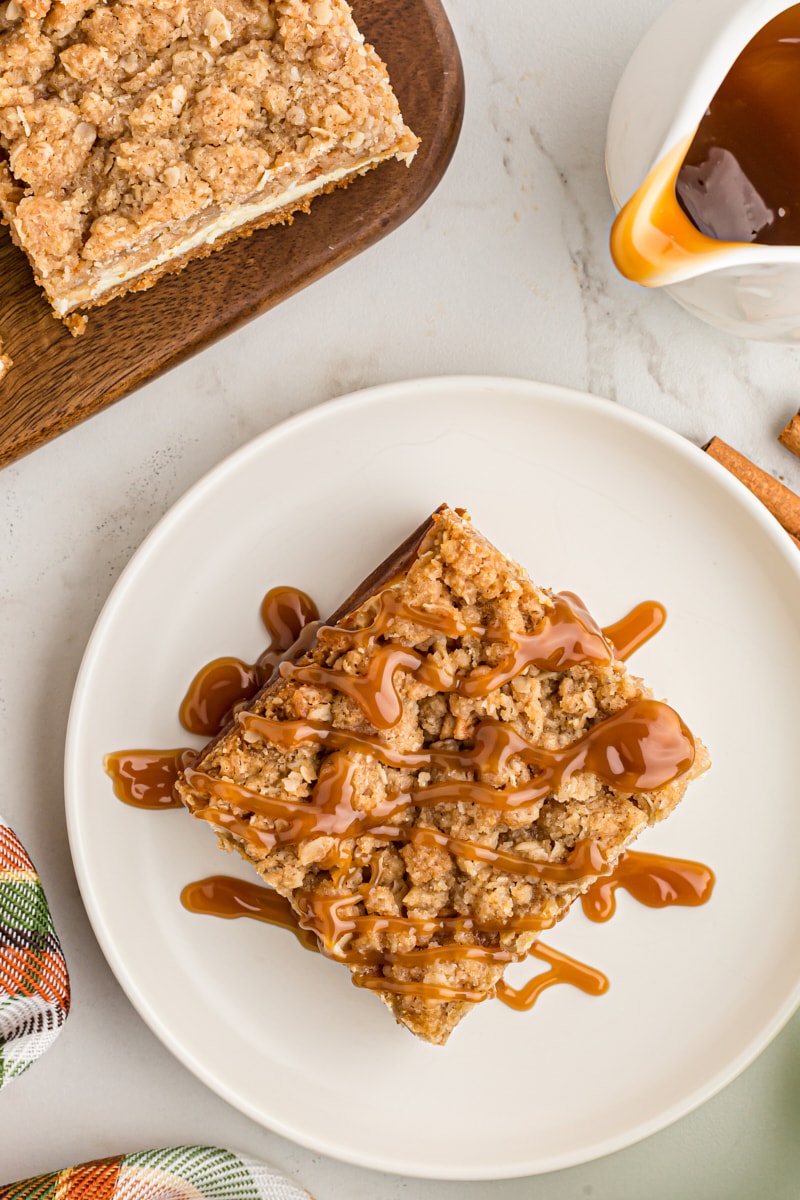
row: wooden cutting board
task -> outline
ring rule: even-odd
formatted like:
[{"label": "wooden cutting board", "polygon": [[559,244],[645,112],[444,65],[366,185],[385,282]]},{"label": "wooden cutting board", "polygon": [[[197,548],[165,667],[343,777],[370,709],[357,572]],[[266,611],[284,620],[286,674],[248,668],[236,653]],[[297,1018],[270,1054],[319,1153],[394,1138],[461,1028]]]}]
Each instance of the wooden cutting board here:
[{"label": "wooden cutting board", "polygon": [[340,265],[397,227],[425,201],[440,180],[455,148],[463,116],[464,86],[458,47],[439,0],[350,0],[358,26],[386,62],[406,122],[423,140],[411,168],[395,161],[384,163],[349,187],[315,199],[309,215],[298,215],[293,224],[257,232],[204,260],[193,261],[181,274],[163,279],[152,290],[118,300],[90,315],[87,333],[74,339],[53,316],[34,283],[25,257],[11,244],[7,231],[0,232],[0,334],[15,365],[0,386],[0,466],[61,433]]}]

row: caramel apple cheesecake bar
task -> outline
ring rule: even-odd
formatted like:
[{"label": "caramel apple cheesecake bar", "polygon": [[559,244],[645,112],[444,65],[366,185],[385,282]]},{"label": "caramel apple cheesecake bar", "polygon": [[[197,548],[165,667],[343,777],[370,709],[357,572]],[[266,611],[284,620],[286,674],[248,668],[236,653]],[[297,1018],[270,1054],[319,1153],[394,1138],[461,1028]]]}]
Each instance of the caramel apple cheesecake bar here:
[{"label": "caramel apple cheesecake bar", "polygon": [[630,674],[578,598],[534,585],[523,568],[492,547],[461,512],[442,507],[389,558],[316,633],[311,647],[280,666],[271,679],[178,779],[178,794],[191,813],[214,829],[223,847],[243,854],[267,884],[290,901],[302,928],[313,932],[324,954],[350,967],[354,983],[377,994],[402,1024],[424,1040],[442,1045],[463,1015],[494,993],[507,964],[524,958],[543,930],[549,929],[647,826],[669,815],[709,760],[678,715]]},{"label": "caramel apple cheesecake bar", "polygon": [[0,210],[57,316],[64,318],[129,291],[149,287],[160,277],[238,237],[308,210],[312,196],[346,184],[388,157],[411,161],[419,142],[404,123],[384,65],[359,33],[346,0],[11,0],[0,5]]}]

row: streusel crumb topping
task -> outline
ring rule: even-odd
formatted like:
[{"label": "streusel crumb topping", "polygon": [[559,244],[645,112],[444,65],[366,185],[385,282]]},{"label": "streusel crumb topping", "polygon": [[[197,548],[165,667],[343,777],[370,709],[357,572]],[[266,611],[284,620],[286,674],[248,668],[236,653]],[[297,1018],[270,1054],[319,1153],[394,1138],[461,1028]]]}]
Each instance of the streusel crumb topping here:
[{"label": "streusel crumb topping", "polygon": [[[398,614],[375,637],[353,635],[374,628],[379,597],[361,603],[337,624],[322,628],[306,657],[312,666],[277,676],[209,747],[177,786],[184,804],[216,829],[223,847],[240,851],[271,887],[290,900],[303,920],[336,904],[341,919],[360,919],[361,928],[344,936],[355,981],[376,990],[400,1023],[427,1041],[441,1044],[476,1001],[493,994],[504,968],[486,957],[452,954],[454,947],[478,946],[523,956],[538,937],[529,922],[557,922],[597,875],[550,881],[524,869],[528,864],[564,864],[582,843],[593,842],[611,865],[642,829],[668,815],[683,796],[688,781],[709,764],[700,742],[691,771],[649,790],[612,784],[586,762],[523,804],[512,799],[543,778],[541,768],[517,753],[495,757],[476,785],[474,761],[452,762],[490,728],[521,737],[546,755],[569,752],[650,697],[649,691],[612,653],[559,668],[528,665],[516,673],[504,670],[515,638],[532,634],[555,612],[556,596],[534,585],[522,568],[499,552],[456,512],[444,509],[433,517],[431,533],[406,571],[394,579],[389,594]],[[309,805],[332,785],[331,770],[345,768],[353,771],[343,791],[363,820],[339,835],[284,836],[285,819],[268,816],[270,801]],[[391,680],[399,705],[391,723],[372,724],[348,680],[368,681],[379,657],[399,650],[423,661],[422,671],[395,670]],[[294,742],[279,733],[299,723],[330,731]],[[448,956],[437,955],[443,935],[428,923],[467,922],[446,938]],[[357,742],[338,755],[323,738],[350,738]],[[420,950],[415,966],[396,959]],[[436,684],[437,673],[465,686]]]},{"label": "streusel crumb topping", "polygon": [[360,35],[343,0],[14,0],[0,8],[0,143],[7,154],[0,182],[0,206],[51,298],[70,292],[76,283],[141,250],[153,249],[167,231],[195,232],[206,222],[254,198],[273,198],[332,173],[357,171],[388,154],[411,158],[418,141],[404,125],[383,64]]}]

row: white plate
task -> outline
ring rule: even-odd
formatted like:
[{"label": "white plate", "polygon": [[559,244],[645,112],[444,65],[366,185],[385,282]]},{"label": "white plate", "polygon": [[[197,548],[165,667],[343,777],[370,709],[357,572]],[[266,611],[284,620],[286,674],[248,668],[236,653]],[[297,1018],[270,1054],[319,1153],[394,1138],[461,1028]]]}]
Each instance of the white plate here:
[{"label": "white plate", "polygon": [[[408,382],[365,391],[312,410],[268,432],[225,461],[186,495],[150,535],[116,585],[89,643],[75,692],[68,734],[66,784],[70,842],[83,897],[102,948],[135,1007],[172,1052],[220,1095],[258,1122],[324,1154],[387,1171],[450,1179],[500,1178],[554,1170],[614,1151],[667,1125],[728,1083],[772,1038],[800,1001],[800,806],[797,795],[796,750],[800,716],[800,555],[765,510],[729,475],[684,439],[607,401],[531,382],[466,377]],[[310,592],[328,612],[440,501],[469,508],[477,527],[545,584],[579,592],[602,623],[610,623],[643,598],[659,598],[669,610],[668,626],[633,661],[657,692],[672,701],[711,748],[715,766],[665,825],[644,835],[641,847],[706,861],[719,879],[712,902],[701,909],[647,910],[621,894],[616,919],[597,927],[576,911],[546,940],[606,971],[612,988],[599,1000],[565,987],[550,989],[527,1015],[490,1001],[470,1015],[444,1049],[424,1045],[396,1026],[377,999],[351,986],[348,972],[302,950],[287,933],[248,921],[229,922],[190,914],[178,902],[183,884],[212,872],[248,869],[221,855],[208,829],[179,811],[146,814],[115,801],[101,759],[114,748],[187,744],[176,713],[185,685],[202,662],[225,653],[254,658],[264,645],[258,605],[268,587],[289,582]]]}]

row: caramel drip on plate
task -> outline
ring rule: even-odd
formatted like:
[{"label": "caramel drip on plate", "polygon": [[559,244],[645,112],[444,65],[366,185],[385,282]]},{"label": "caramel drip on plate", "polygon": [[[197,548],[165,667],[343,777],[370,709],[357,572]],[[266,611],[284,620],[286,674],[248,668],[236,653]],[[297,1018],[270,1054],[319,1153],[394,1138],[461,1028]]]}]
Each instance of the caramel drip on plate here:
[{"label": "caramel drip on plate", "polygon": [[714,873],[702,863],[655,854],[627,851],[620,857],[612,875],[597,881],[580,897],[584,914],[591,920],[599,923],[607,921],[614,915],[616,908],[615,894],[619,888],[627,891],[640,904],[655,908],[671,906],[701,906],[710,899],[715,881]]},{"label": "caramel drip on plate", "polygon": [[656,635],[666,622],[666,611],[663,605],[656,601],[643,601],[618,621],[602,629],[603,636],[613,645],[618,659],[625,661],[637,650]]},{"label": "caramel drip on plate", "polygon": [[198,752],[187,748],[170,750],[126,750],[107,754],[103,761],[104,769],[113,781],[113,793],[125,803],[138,808],[154,810],[181,807],[181,802],[174,793],[174,787],[179,773],[197,761]]},{"label": "caramel drip on plate", "polygon": [[261,605],[261,618],[271,638],[270,646],[253,665],[233,657],[222,657],[209,662],[195,675],[180,705],[179,716],[182,724],[189,732],[208,737],[216,735],[223,728],[235,706],[248,700],[268,681],[283,658],[299,651],[298,641],[305,630],[310,634],[319,614],[314,602],[302,591],[289,587],[275,587],[267,593]]},{"label": "caramel drip on plate", "polygon": [[261,682],[257,664],[249,664],[235,657],[220,657],[204,665],[194,677],[180,705],[179,718],[182,725],[188,732],[207,737],[213,736],[224,727],[229,713],[236,704],[249,699],[258,691]]},{"label": "caramel drip on plate", "polygon": [[496,667],[483,667],[468,675],[459,675],[441,667],[416,650],[393,644],[375,646],[364,675],[352,675],[340,669],[310,664],[282,663],[279,669],[284,678],[338,690],[355,700],[368,720],[378,729],[391,729],[402,718],[403,702],[395,676],[401,670],[411,673],[420,682],[439,692],[452,693],[472,698],[488,696],[532,665],[543,671],[563,671],[582,663],[609,664],[614,652],[580,600],[571,593],[560,593],[553,598],[553,605],[532,633],[466,624],[455,613],[439,614],[411,608],[399,602],[389,588],[377,596],[378,610],[372,622],[362,630],[344,631],[354,645],[374,645],[377,638],[385,635],[399,618],[447,638],[472,638],[511,645],[510,653]]},{"label": "caramel drip on plate", "polygon": [[319,943],[315,935],[300,927],[290,902],[265,886],[222,875],[214,875],[186,885],[181,892],[181,902],[188,911],[229,919],[247,917],[287,930],[295,935],[299,942],[309,951],[319,951]]},{"label": "caramel drip on plate", "polygon": [[529,951],[530,955],[548,963],[549,969],[533,978],[520,988],[515,988],[501,979],[496,988],[496,996],[500,1001],[519,1012],[531,1009],[541,994],[548,988],[557,984],[568,984],[588,994],[598,996],[606,992],[609,986],[608,978],[598,970],[537,941]]},{"label": "caramel drip on plate", "polygon": [[[272,654],[283,654],[294,646],[304,627],[319,619],[318,609],[314,601],[304,592],[296,588],[288,586],[279,586],[269,590],[262,601],[260,608],[260,616],[271,640],[270,648],[259,659],[260,663],[267,665],[267,655]],[[270,664],[274,667],[280,659],[276,659]]]}]

